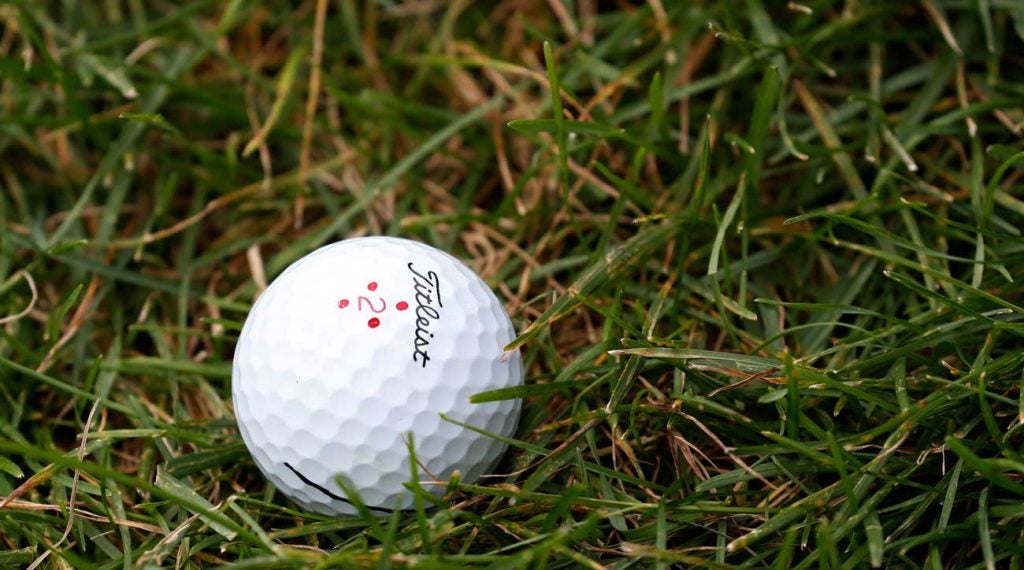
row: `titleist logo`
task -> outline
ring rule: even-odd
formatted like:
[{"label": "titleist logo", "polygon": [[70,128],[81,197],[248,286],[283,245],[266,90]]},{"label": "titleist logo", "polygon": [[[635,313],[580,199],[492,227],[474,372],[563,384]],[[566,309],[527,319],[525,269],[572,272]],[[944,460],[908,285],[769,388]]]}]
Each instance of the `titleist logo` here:
[{"label": "titleist logo", "polygon": [[415,312],[415,328],[413,360],[420,363],[424,369],[430,359],[428,348],[434,335],[430,330],[431,325],[440,318],[439,308],[443,308],[440,290],[439,276],[433,271],[429,271],[424,275],[415,269],[411,261],[406,265],[413,275],[416,307]]}]

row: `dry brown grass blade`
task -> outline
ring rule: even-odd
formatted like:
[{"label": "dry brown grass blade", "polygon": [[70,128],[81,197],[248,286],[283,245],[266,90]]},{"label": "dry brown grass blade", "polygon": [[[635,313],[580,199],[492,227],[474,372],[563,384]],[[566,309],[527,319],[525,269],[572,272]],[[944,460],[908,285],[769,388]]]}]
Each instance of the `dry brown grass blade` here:
[{"label": "dry brown grass blade", "polygon": [[792,83],[793,89],[810,117],[824,144],[832,154],[832,158],[851,191],[859,198],[866,198],[867,190],[848,153],[843,150],[843,145],[825,111],[811,92],[806,88],[801,80],[795,79]]}]

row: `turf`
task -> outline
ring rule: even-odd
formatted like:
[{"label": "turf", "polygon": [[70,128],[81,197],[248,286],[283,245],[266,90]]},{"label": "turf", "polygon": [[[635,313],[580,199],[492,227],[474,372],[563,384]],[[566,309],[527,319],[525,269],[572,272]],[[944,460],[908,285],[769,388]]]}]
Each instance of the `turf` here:
[{"label": "turf", "polygon": [[[467,1],[15,1],[0,5],[0,509],[0,567],[141,568],[470,567],[1021,568],[1024,564],[1024,398],[1024,238],[1024,143],[1024,9],[1013,0],[636,2],[581,0]],[[230,402],[230,363],[241,322],[261,289],[291,262],[325,242],[367,234],[401,235],[436,245],[467,261],[496,290],[516,324],[527,373],[524,388],[476,398],[523,398],[523,421],[495,478],[449,486],[448,501],[418,513],[333,519],[301,512],[263,480],[238,437]]]}]

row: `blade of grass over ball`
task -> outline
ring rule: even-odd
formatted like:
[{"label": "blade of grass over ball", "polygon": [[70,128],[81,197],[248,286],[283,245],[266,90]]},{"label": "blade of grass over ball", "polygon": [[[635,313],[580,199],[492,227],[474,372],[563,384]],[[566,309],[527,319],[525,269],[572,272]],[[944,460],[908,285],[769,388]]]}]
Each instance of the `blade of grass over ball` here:
[{"label": "blade of grass over ball", "polygon": [[415,438],[413,432],[408,432],[406,439],[406,444],[409,457],[409,463],[410,475],[409,484],[414,490],[413,500],[417,527],[420,533],[421,547],[424,553],[430,554],[432,550],[429,529],[429,524],[427,519],[423,496],[419,493],[414,491],[420,490],[420,464],[415,451]]}]

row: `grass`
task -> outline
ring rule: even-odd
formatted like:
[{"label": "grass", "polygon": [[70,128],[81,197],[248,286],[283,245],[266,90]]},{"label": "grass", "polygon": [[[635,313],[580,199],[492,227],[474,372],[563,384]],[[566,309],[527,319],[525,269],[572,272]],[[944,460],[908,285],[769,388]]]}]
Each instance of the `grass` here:
[{"label": "grass", "polygon": [[[475,2],[327,1],[68,2],[16,0],[0,6],[0,249],[0,567],[139,568],[469,567],[1023,568],[1024,564],[1024,398],[1024,238],[1024,143],[1024,11],[1011,1],[812,2]],[[401,235],[445,248],[477,269],[508,306],[528,370],[525,388],[478,398],[524,398],[523,421],[497,478],[455,485],[442,508],[384,517],[331,519],[299,511],[262,479],[237,435],[229,397],[232,347],[254,296],[288,264],[323,243],[365,234]]]}]

